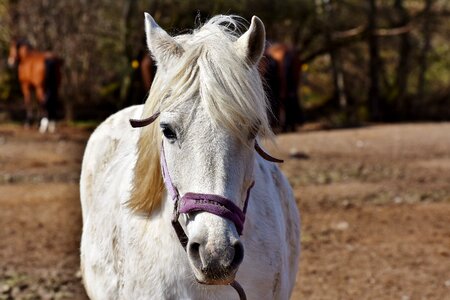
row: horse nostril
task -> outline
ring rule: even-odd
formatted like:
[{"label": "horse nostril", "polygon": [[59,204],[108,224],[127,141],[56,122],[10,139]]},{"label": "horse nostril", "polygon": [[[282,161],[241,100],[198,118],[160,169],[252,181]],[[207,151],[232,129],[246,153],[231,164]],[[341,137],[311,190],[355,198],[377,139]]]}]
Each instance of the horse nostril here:
[{"label": "horse nostril", "polygon": [[244,256],[244,248],[241,242],[237,241],[234,245],[234,256],[232,261],[230,265],[231,270],[232,269],[236,268],[240,265],[243,260]]},{"label": "horse nostril", "polygon": [[200,244],[198,243],[193,242],[188,244],[188,254],[195,264],[195,265],[200,266],[202,265],[200,255]]}]

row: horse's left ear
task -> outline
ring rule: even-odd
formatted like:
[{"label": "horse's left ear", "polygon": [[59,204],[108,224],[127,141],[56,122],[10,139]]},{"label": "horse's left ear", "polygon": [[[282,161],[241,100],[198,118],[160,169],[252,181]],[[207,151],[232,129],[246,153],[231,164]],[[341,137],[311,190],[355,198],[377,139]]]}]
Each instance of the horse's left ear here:
[{"label": "horse's left ear", "polygon": [[236,48],[239,54],[243,56],[250,64],[256,65],[259,61],[263,54],[265,47],[265,28],[263,22],[257,17],[253,15],[249,29],[236,41]]}]

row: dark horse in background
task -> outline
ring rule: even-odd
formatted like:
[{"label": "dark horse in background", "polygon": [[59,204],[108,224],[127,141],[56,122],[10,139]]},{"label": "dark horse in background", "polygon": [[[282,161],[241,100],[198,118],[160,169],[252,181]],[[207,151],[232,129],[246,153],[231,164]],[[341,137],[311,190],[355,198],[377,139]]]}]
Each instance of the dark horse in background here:
[{"label": "dark horse in background", "polygon": [[265,58],[261,60],[260,69],[261,74],[265,80],[267,95],[271,105],[272,113],[270,117],[272,127],[276,130],[280,130],[284,132],[295,131],[297,125],[303,123],[303,115],[301,107],[299,103],[298,91],[301,67],[297,52],[294,48],[282,43],[269,43],[266,48],[265,53]]},{"label": "dark horse in background", "polygon": [[52,132],[55,130],[55,122],[57,111],[58,91],[61,81],[61,72],[62,60],[51,52],[43,52],[35,50],[31,47],[30,43],[24,39],[14,39],[11,41],[8,61],[8,65],[12,67],[18,66],[18,77],[23,95],[26,112],[26,126],[30,126],[33,120],[33,113],[32,92],[34,91],[35,97],[38,103],[38,117],[40,120],[39,132],[43,133],[47,131]]},{"label": "dark horse in background", "polygon": [[142,104],[147,98],[154,78],[156,73],[156,64],[147,49],[143,48],[138,54],[135,59],[131,60],[132,71],[129,75],[130,81],[130,86],[127,92],[126,99],[122,105],[125,107],[138,104]]},{"label": "dark horse in background", "polygon": [[153,59],[150,55],[150,54],[146,53],[142,58],[140,61],[140,66],[141,76],[145,90],[148,92],[150,90],[154,77],[156,73],[156,65]]}]

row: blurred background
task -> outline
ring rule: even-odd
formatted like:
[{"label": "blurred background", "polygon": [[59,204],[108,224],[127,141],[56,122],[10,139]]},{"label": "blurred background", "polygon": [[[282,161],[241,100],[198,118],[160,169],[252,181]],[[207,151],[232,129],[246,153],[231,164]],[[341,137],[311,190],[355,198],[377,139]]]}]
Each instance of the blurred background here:
[{"label": "blurred background", "polygon": [[[450,118],[450,4],[444,0],[337,1],[325,0],[190,1],[154,0],[103,1],[1,0],[0,5],[0,52],[6,58],[12,37],[26,38],[36,49],[53,51],[64,60],[60,116],[67,120],[101,119],[112,112],[129,104],[143,102],[143,94],[137,91],[136,76],[131,62],[141,59],[145,52],[143,22],[143,11],[151,12],[160,25],[173,34],[183,33],[216,14],[239,14],[247,19],[256,14],[266,23],[268,41],[285,43],[295,48],[301,66],[298,90],[298,101],[303,105],[307,121],[323,120],[337,126],[373,121],[442,120]],[[15,117],[23,101],[13,71],[8,69],[3,58],[0,65],[0,106]]]},{"label": "blurred background", "polygon": [[[260,67],[274,111],[273,124],[279,146],[278,153],[287,160],[281,167],[293,186],[303,218],[302,240],[303,250],[294,299],[448,299],[450,292],[450,79],[450,2],[446,0],[239,0],[200,1],[196,0],[71,0],[0,0],[0,299],[86,299],[78,270],[78,249],[81,224],[78,190],[80,165],[85,144],[93,128],[107,116],[127,106],[144,102],[155,68],[149,59],[144,40],[144,11],[151,13],[158,23],[171,34],[187,33],[216,14],[237,14],[248,20],[254,15],[259,16],[266,25],[268,48]],[[54,133],[39,134],[37,120],[29,127],[23,127],[27,112],[16,66],[11,68],[7,62],[13,40],[25,42],[36,51],[51,52],[61,61],[59,95],[55,105],[57,125]]]}]

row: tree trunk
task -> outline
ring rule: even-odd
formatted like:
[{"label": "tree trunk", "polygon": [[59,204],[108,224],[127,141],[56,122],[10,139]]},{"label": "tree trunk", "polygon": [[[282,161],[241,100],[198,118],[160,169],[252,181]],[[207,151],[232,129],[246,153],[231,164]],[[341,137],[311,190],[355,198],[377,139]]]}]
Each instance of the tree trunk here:
[{"label": "tree trunk", "polygon": [[123,23],[123,34],[124,52],[125,58],[126,56],[130,62],[134,56],[133,49],[135,41],[131,41],[131,34],[130,30],[132,30],[132,20],[136,10],[137,4],[136,0],[126,0],[124,4],[122,13]]},{"label": "tree trunk", "polygon": [[333,100],[337,102],[337,106],[344,110],[347,106],[347,97],[345,91],[344,78],[341,66],[340,59],[339,50],[334,47],[332,39],[332,31],[334,23],[333,21],[334,15],[333,7],[330,1],[322,0],[323,9],[325,13],[326,19],[326,29],[325,36],[328,49],[328,53],[330,57],[332,75],[334,90]]},{"label": "tree trunk", "polygon": [[426,0],[423,15],[423,25],[422,29],[423,39],[423,46],[420,52],[418,61],[419,67],[419,71],[417,89],[417,101],[422,102],[425,95],[425,90],[426,80],[425,76],[428,68],[427,61],[427,56],[430,49],[431,35],[431,19],[430,12],[433,0]]},{"label": "tree trunk", "polygon": [[[399,36],[400,40],[398,54],[399,59],[396,72],[397,108],[397,113],[399,113],[399,118],[404,119],[406,114],[408,116],[408,107],[405,102],[407,93],[409,74],[409,67],[408,63],[410,56],[411,49],[410,36],[409,31],[406,31]],[[398,13],[398,22],[394,25],[397,27],[404,27],[409,23],[410,19],[409,15],[403,4],[403,0],[395,0],[394,6]]]},{"label": "tree trunk", "polygon": [[368,72],[369,82],[368,99],[369,113],[372,121],[381,121],[382,117],[382,111],[380,95],[379,90],[379,69],[380,63],[379,50],[378,39],[376,33],[377,24],[376,21],[377,15],[376,0],[369,0],[368,19],[368,37],[369,59],[369,74]]}]

